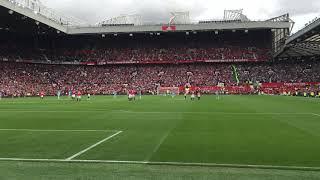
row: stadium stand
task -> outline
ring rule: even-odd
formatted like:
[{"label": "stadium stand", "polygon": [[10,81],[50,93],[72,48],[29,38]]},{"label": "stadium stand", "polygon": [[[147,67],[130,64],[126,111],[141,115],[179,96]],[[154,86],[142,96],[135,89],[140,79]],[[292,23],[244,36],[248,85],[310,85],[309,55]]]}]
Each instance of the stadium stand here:
[{"label": "stadium stand", "polygon": [[228,65],[185,65],[169,65],[164,66],[158,65],[144,65],[136,66],[132,65],[102,66],[84,66],[62,65],[53,65],[33,64],[15,63],[5,62],[0,64],[1,73],[0,88],[5,96],[36,96],[40,91],[45,91],[47,95],[54,95],[59,89],[66,93],[70,90],[79,90],[93,94],[112,94],[114,90],[120,93],[125,93],[127,88],[141,88],[144,92],[153,93],[156,91],[156,85],[159,84],[163,86],[183,86],[190,81],[192,84],[202,86],[202,85],[211,86],[215,85],[219,82],[232,83],[231,73],[228,69]]},{"label": "stadium stand", "polygon": [[[265,50],[254,48],[226,47],[228,48],[134,48],[136,49],[128,48],[119,48],[99,49],[91,50],[87,49],[81,50],[69,50],[65,49],[53,50],[42,50],[41,52],[33,49],[24,49],[18,54],[8,54],[6,55],[2,54],[2,57],[11,61],[18,59],[25,60],[29,60],[44,61],[48,60],[56,62],[93,62],[98,63],[119,62],[117,63],[125,62],[154,63],[165,63],[188,62],[211,61],[209,60],[226,61],[240,60],[247,61],[265,61],[271,58],[266,55],[268,50]],[[6,50],[8,52],[14,52],[18,50],[1,48]]]},{"label": "stadium stand", "polygon": [[[287,63],[289,62],[265,63],[240,63],[235,64],[239,78],[240,83],[237,83],[232,70],[232,64],[228,63],[189,64],[155,65],[121,65],[99,66],[69,65],[56,65],[34,64],[7,62],[0,63],[1,74],[0,77],[0,88],[3,92],[4,96],[36,96],[39,92],[44,91],[48,95],[55,95],[58,90],[62,90],[65,95],[70,91],[77,90],[92,94],[111,94],[115,91],[119,93],[125,94],[127,89],[138,88],[143,90],[143,93],[155,94],[158,86],[169,87],[175,86],[182,87],[188,83],[196,87],[214,87],[219,83],[223,83],[227,86],[233,86],[237,85],[244,86],[250,86],[256,82],[263,83],[291,83],[320,82],[320,76],[318,72],[320,66],[319,62],[316,61],[307,63],[303,62]],[[233,92],[236,93],[252,93],[257,89],[248,89],[244,92]],[[289,91],[292,87],[282,91]]]},{"label": "stadium stand", "polygon": [[[156,94],[159,87],[178,87],[183,89],[186,84],[190,84],[193,89],[199,89],[207,93],[212,93],[218,90],[222,90],[226,93],[262,93],[279,94],[285,91],[306,91],[306,89],[314,91],[319,89],[320,79],[318,72],[320,65],[315,56],[311,60],[305,57],[292,60],[289,52],[296,51],[290,43],[301,43],[299,37],[303,36],[302,31],[286,41],[292,24],[288,14],[264,21],[254,21],[237,19],[201,22],[197,24],[173,24],[171,30],[164,30],[162,25],[137,25],[133,24],[122,26],[68,26],[63,24],[75,24],[70,22],[61,23],[59,18],[47,18],[43,11],[35,13],[26,9],[11,1],[1,1],[0,14],[7,27],[0,27],[0,70],[0,90],[4,96],[35,96],[44,91],[48,95],[55,95],[59,89],[66,95],[70,91],[79,91],[92,94],[111,94],[115,91],[119,93],[126,93],[127,89],[141,89],[143,93]],[[303,41],[304,44],[318,38],[317,29],[311,29],[307,39]],[[308,29],[318,27],[316,21]],[[14,7],[15,11],[7,10]],[[276,59],[278,54],[281,59]]]}]

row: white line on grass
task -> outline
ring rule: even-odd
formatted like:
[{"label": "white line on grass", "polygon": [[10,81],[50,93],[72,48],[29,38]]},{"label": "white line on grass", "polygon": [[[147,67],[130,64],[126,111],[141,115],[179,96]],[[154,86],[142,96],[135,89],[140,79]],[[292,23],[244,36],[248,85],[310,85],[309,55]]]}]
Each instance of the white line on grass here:
[{"label": "white line on grass", "polygon": [[320,167],[315,167],[297,166],[265,165],[261,165],[239,164],[229,164],[207,163],[199,163],[177,162],[163,162],[141,161],[130,161],[108,160],[78,160],[56,159],[35,159],[15,158],[0,158],[0,161],[7,161],[28,162],[63,162],[84,163],[107,163],[112,164],[110,163],[125,164],[135,164],[156,165],[160,165],[181,166],[198,166],[217,167],[238,168],[248,168],[269,169],[275,169],[294,170],[310,170],[319,171]]},{"label": "white line on grass", "polygon": [[319,116],[320,118],[320,114],[312,113],[312,115],[317,116]]},{"label": "white line on grass", "polygon": [[0,112],[14,112],[33,113],[42,113],[40,112],[47,113],[58,113],[56,112],[65,113],[76,113],[74,112],[80,113],[84,113],[93,112],[91,113],[98,112],[112,113],[116,114],[118,113],[137,114],[175,114],[179,113],[188,114],[215,114],[234,115],[311,115],[309,114],[314,115],[313,113],[291,113],[271,112],[260,112],[262,113],[256,112],[216,112],[212,111],[204,112],[181,111],[146,111],[142,112],[134,111],[117,111],[119,110],[108,111],[104,109],[96,109],[79,111],[67,110],[60,110],[62,111],[56,110],[45,110],[41,111],[37,110],[17,110],[12,109],[8,110],[0,110]]},{"label": "white line on grass", "polygon": [[27,158],[0,158],[0,161],[15,161],[30,162],[32,161],[37,162],[43,162],[41,161],[46,162],[62,162],[66,160],[60,159],[33,159],[29,158],[31,159]]},{"label": "white line on grass", "polygon": [[158,151],[161,146],[168,137],[173,130],[177,127],[180,121],[177,121],[179,122],[175,122],[177,123],[172,127],[164,134],[163,135],[160,140],[151,153],[147,156],[146,155],[145,161],[150,161],[150,160],[154,154]]},{"label": "white line on grass", "polygon": [[0,131],[19,131],[36,132],[120,132],[117,130],[64,130],[60,129],[62,130],[52,129],[0,129]]},{"label": "white line on grass", "polygon": [[167,138],[169,135],[171,131],[171,129],[165,133],[161,138],[159,142],[155,147],[151,153],[144,159],[147,161],[149,161],[152,157],[159,149],[160,147]]},{"label": "white line on grass", "polygon": [[79,152],[65,159],[67,160],[71,160],[75,158],[76,157],[77,157],[93,148],[110,139],[116,136],[121,133],[122,133],[122,131],[118,131],[118,132],[98,142]]}]

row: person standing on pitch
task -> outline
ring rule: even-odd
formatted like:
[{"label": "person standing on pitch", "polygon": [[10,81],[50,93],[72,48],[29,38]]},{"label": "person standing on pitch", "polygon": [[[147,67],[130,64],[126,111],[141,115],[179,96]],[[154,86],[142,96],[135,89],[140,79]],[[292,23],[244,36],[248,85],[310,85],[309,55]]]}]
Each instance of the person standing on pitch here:
[{"label": "person standing on pitch", "polygon": [[57,94],[58,100],[60,100],[61,92],[61,90],[58,90]]},{"label": "person standing on pitch", "polygon": [[44,99],[44,94],[45,94],[42,90],[40,93],[40,98],[43,99]]},{"label": "person standing on pitch", "polygon": [[174,91],[171,91],[171,96],[173,99],[176,95]]},{"label": "person standing on pitch", "polygon": [[199,90],[197,93],[197,99],[200,100],[201,96],[201,94]]},{"label": "person standing on pitch", "polygon": [[113,98],[116,98],[117,96],[117,91],[115,90],[113,90]]},{"label": "person standing on pitch", "polygon": [[80,90],[79,92],[78,90],[77,97],[77,101],[81,101],[81,95],[82,95]]},{"label": "person standing on pitch", "polygon": [[220,100],[220,98],[219,91],[216,91],[216,99],[219,100]]},{"label": "person standing on pitch", "polygon": [[195,93],[193,91],[191,95],[191,100],[194,101],[195,99]]},{"label": "person standing on pitch", "polygon": [[142,97],[142,92],[140,88],[138,91],[139,98],[141,101]]}]

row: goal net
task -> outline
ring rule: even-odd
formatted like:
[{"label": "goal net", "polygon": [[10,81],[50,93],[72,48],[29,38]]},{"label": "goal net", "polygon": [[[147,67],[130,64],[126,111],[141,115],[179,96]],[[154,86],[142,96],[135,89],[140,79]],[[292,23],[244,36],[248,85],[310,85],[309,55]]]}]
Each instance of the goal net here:
[{"label": "goal net", "polygon": [[173,95],[171,94],[179,95],[180,91],[179,93],[179,87],[158,87],[158,95]]}]

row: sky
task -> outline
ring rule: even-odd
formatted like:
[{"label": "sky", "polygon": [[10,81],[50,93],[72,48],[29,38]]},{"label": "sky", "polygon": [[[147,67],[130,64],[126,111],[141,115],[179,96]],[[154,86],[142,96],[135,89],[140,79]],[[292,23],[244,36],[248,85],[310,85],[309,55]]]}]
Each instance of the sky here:
[{"label": "sky", "polygon": [[243,9],[244,14],[251,20],[264,20],[284,14],[289,13],[292,20],[296,22],[293,32],[295,32],[304,27],[306,23],[317,17],[320,17],[320,0],[218,0],[220,1],[214,0],[40,0],[44,5],[53,9],[65,15],[74,17],[85,21],[91,24],[95,24],[102,21],[121,15],[127,15],[138,14],[142,16],[143,22],[162,23],[169,22],[170,12],[189,11],[191,20],[194,21],[214,19],[223,19],[223,14],[225,9]]}]

